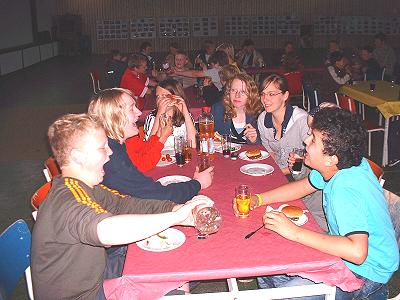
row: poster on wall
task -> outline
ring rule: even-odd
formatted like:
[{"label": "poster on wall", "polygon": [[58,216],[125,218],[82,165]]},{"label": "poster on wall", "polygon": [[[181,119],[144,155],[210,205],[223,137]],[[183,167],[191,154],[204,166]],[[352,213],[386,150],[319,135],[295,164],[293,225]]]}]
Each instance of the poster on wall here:
[{"label": "poster on wall", "polygon": [[300,23],[299,19],[295,16],[277,16],[276,18],[277,30],[277,34],[280,35],[299,35],[300,33]]},{"label": "poster on wall", "polygon": [[185,17],[165,17],[159,19],[159,37],[164,38],[185,37],[189,37],[190,35],[189,18]]},{"label": "poster on wall", "polygon": [[128,21],[120,20],[101,20],[96,22],[96,31],[97,39],[100,40],[113,40],[128,39]]},{"label": "poster on wall", "polygon": [[228,36],[249,36],[250,32],[250,23],[249,21],[250,17],[246,16],[225,16],[224,19],[224,25],[225,35]]},{"label": "poster on wall", "polygon": [[142,39],[155,38],[156,36],[156,26],[155,19],[153,18],[141,18],[139,19],[135,19],[130,21],[130,38],[133,39]]},{"label": "poster on wall", "polygon": [[275,35],[276,33],[276,17],[274,16],[257,16],[252,18],[251,23],[252,29],[251,31],[252,35],[256,36]]},{"label": "poster on wall", "polygon": [[193,37],[207,37],[218,36],[218,20],[217,16],[213,16],[209,17],[204,16],[202,17],[193,17],[191,18],[192,28],[192,33]]}]

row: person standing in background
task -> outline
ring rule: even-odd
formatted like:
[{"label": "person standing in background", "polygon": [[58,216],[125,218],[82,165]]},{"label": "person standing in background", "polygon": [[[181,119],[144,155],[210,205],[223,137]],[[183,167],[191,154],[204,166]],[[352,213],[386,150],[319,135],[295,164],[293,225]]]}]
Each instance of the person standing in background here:
[{"label": "person standing in background", "polygon": [[385,77],[391,78],[393,74],[395,63],[396,65],[396,56],[394,51],[393,48],[386,44],[386,36],[382,33],[380,33],[374,36],[374,38],[375,48],[373,52],[374,57],[378,62],[381,68],[385,68]]}]

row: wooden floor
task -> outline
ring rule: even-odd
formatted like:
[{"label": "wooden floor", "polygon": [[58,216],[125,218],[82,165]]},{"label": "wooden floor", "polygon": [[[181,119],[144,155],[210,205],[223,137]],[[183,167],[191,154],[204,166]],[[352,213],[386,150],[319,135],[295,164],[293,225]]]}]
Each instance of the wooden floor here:
[{"label": "wooden floor", "polygon": [[[66,113],[86,112],[87,107],[92,90],[89,71],[93,69],[102,70],[105,57],[101,56],[92,56],[90,57],[57,57],[48,61],[8,75],[0,77],[0,118],[1,122],[0,131],[0,188],[0,231],[19,218],[25,219],[32,226],[30,215],[30,198],[36,189],[46,181],[42,173],[42,162],[49,156],[46,134],[48,125],[59,116]],[[400,164],[395,167],[385,169],[386,188],[400,195]],[[195,289],[196,292],[224,290],[226,285],[218,281],[201,284]],[[380,163],[382,154],[381,149],[382,135],[374,135],[372,160]],[[400,274],[396,274],[391,282],[391,293],[400,292]],[[28,299],[23,282],[16,291],[13,299]]]}]

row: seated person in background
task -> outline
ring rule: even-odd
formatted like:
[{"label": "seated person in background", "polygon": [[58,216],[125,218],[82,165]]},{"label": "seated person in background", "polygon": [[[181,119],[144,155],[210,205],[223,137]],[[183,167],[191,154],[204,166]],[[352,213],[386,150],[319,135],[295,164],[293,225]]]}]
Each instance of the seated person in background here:
[{"label": "seated person in background", "polygon": [[284,63],[287,59],[286,60],[286,56],[290,56],[292,60],[293,59],[297,60],[297,65],[299,62],[299,60],[297,55],[296,50],[293,43],[289,41],[285,43],[283,50],[280,61],[283,66],[284,64]]},{"label": "seated person in background", "polygon": [[362,66],[362,70],[365,75],[367,80],[381,80],[382,74],[382,69],[379,64],[377,60],[373,58],[373,51],[372,47],[368,46],[364,46],[361,50],[361,55],[360,55],[362,62],[361,61]]},{"label": "seated person in background", "polygon": [[[175,64],[174,70],[179,72],[180,71],[187,71],[191,69],[187,66],[190,66],[190,64],[187,56],[185,52],[178,50],[175,55],[175,61],[174,66]],[[173,75],[172,78],[182,83],[183,88],[185,89],[196,84],[197,84],[197,80],[194,78],[176,75]]]},{"label": "seated person in background", "polygon": [[145,57],[147,62],[147,66],[146,71],[149,75],[153,69],[155,65],[155,60],[153,56],[152,58],[153,48],[150,42],[146,41],[140,45],[140,51],[139,53]]},{"label": "seated person in background", "polygon": [[319,90],[320,101],[327,102],[335,102],[335,98],[334,93],[343,85],[352,83],[351,68],[349,64],[347,59],[342,52],[333,52],[331,55],[330,60],[332,64],[326,68],[326,72],[321,78],[324,83],[321,84],[323,88]]},{"label": "seated person in background", "polygon": [[175,65],[175,55],[180,48],[177,43],[173,42],[169,45],[169,51],[167,55],[163,61],[169,64],[169,66],[174,67]]},{"label": "seated person in background", "polygon": [[218,50],[225,52],[228,56],[228,61],[230,65],[234,65],[237,66],[237,64],[234,59],[235,56],[234,49],[233,45],[230,43],[221,43],[216,49],[216,51],[220,51]]},{"label": "seated person in background", "polygon": [[[283,213],[274,211],[265,213],[263,220],[266,228],[276,232],[288,239],[329,254],[341,257],[349,269],[359,278],[365,281],[360,289],[353,292],[345,292],[338,288],[336,290],[336,299],[387,299],[388,294],[387,283],[399,265],[399,251],[393,227],[382,188],[377,180],[364,156],[366,136],[359,117],[346,110],[335,108],[324,108],[315,115],[312,125],[311,134],[305,141],[306,147],[305,164],[314,169],[307,178],[287,184],[259,195],[264,205],[298,199],[318,189],[323,190],[323,204],[329,228],[328,234],[316,232],[296,225],[289,220]],[[298,276],[277,275],[266,277],[262,277],[260,281],[268,287],[278,287],[313,284],[310,280]],[[252,203],[258,203],[259,199],[253,196]],[[321,296],[310,298],[315,299],[325,298]]]},{"label": "seated person in background", "polygon": [[209,63],[209,59],[214,52],[216,51],[214,42],[213,42],[209,40],[205,40],[203,44],[203,49],[198,52],[200,53],[196,56],[194,68],[197,69],[204,70],[205,67],[206,69]]},{"label": "seated person in background", "polygon": [[260,86],[261,102],[264,107],[265,111],[260,114],[257,125],[260,136],[261,143],[274,159],[285,175],[291,174],[287,162],[289,155],[294,148],[303,148],[303,142],[307,136],[308,129],[307,120],[307,112],[300,108],[289,104],[289,97],[288,84],[287,79],[279,75],[273,74],[264,79]]},{"label": "seated person in background", "polygon": [[141,240],[175,225],[186,225],[193,226],[192,210],[197,206],[211,206],[213,201],[203,196],[197,197],[183,205],[176,205],[174,202],[136,198],[121,194],[117,191],[100,184],[104,175],[103,166],[109,159],[113,152],[108,145],[106,135],[102,125],[85,114],[70,114],[61,117],[50,126],[48,132],[49,140],[54,156],[61,168],[61,176],[55,177],[48,195],[40,206],[32,237],[32,253],[31,264],[35,299],[105,299],[102,280],[121,276],[124,259],[118,261],[110,260],[105,251],[109,246],[132,243]]},{"label": "seated person in background", "polygon": [[249,39],[246,39],[242,44],[242,49],[237,53],[236,60],[240,67],[246,68],[247,67],[264,67],[265,63],[263,58],[261,54],[256,50],[255,49],[255,45],[253,41]]},{"label": "seated person in background", "polygon": [[396,56],[395,52],[393,48],[386,44],[386,36],[382,33],[378,33],[380,34],[375,35],[374,38],[375,49],[373,51],[373,55],[380,65],[381,69],[385,68],[385,73],[388,77],[392,77],[393,75],[394,70],[396,62]]},{"label": "seated person in background", "polygon": [[248,143],[256,143],[258,135],[257,132],[257,118],[263,109],[259,99],[257,86],[251,76],[241,73],[233,77],[227,84],[225,93],[222,102],[218,102],[213,105],[211,111],[214,117],[215,131],[217,131],[221,134],[231,134],[232,142],[241,144]]},{"label": "seated person in background", "polygon": [[103,183],[109,187],[120,191],[121,193],[143,198],[149,197],[162,200],[171,200],[178,203],[184,203],[198,193],[201,188],[206,188],[211,185],[213,172],[213,167],[199,173],[197,168],[193,180],[186,182],[176,183],[163,186],[149,177],[144,176],[130,160],[126,151],[125,140],[138,134],[138,130],[136,123],[141,113],[137,108],[133,99],[129,91],[121,89],[109,89],[102,91],[93,97],[89,105],[89,114],[94,117],[99,119],[106,131],[108,138],[108,143],[113,153],[109,162],[106,163],[104,167],[105,174]]},{"label": "seated person in background", "polygon": [[291,72],[298,71],[300,70],[299,61],[295,53],[287,53],[289,54],[284,54],[282,57],[281,63],[282,65],[282,73],[286,73]]},{"label": "seated person in background", "polygon": [[120,85],[121,79],[124,73],[128,66],[127,63],[127,57],[122,56],[119,50],[112,50],[111,53],[111,57],[106,63],[105,70],[105,78],[107,83],[107,87],[119,87]]},{"label": "seated person in background", "polygon": [[156,82],[148,78],[146,74],[147,64],[147,60],[143,55],[137,54],[132,54],[128,60],[128,67],[124,73],[122,77],[120,87],[131,91],[133,95],[137,97],[137,101],[138,107],[143,108],[145,100],[144,101],[145,96],[151,94],[151,89],[149,89],[149,86],[156,86]]},{"label": "seated person in background", "polygon": [[193,119],[187,107],[185,100],[185,94],[181,84],[177,81],[171,78],[161,82],[156,89],[156,96],[157,108],[149,113],[146,117],[144,128],[145,138],[148,139],[155,134],[156,134],[163,122],[170,120],[173,126],[173,131],[164,144],[164,149],[174,150],[174,137],[178,136],[182,136],[191,141],[194,148],[196,144],[196,131]]},{"label": "seated person in background", "polygon": [[328,66],[332,65],[331,58],[331,54],[335,52],[342,52],[340,48],[339,43],[337,40],[330,40],[328,43],[328,48],[324,64],[326,65],[324,66]]},{"label": "seated person in background", "polygon": [[221,51],[217,51],[211,55],[209,59],[209,63],[211,67],[210,69],[197,70],[193,70],[183,71],[174,70],[175,75],[190,77],[210,77],[213,85],[221,92],[222,86],[220,79],[219,72],[222,67],[229,64],[228,57],[225,52]]}]

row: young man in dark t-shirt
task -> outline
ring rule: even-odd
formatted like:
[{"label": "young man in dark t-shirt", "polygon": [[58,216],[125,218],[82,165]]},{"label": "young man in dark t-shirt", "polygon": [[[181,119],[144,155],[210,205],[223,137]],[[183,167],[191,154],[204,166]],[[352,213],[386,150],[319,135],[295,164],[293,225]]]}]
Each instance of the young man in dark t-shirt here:
[{"label": "young man in dark t-shirt", "polygon": [[61,176],[55,177],[48,195],[40,206],[33,232],[32,243],[32,274],[35,299],[105,299],[102,286],[105,273],[114,267],[108,264],[105,248],[111,246],[132,243],[158,233],[174,225],[193,225],[192,210],[198,206],[209,206],[214,203],[205,196],[199,196],[183,205],[177,205],[170,201],[141,199],[121,194],[117,191],[100,184],[104,175],[103,166],[112,154],[105,132],[101,125],[85,114],[68,114],[55,121],[50,127],[48,133],[50,144],[54,155],[61,169]]}]

